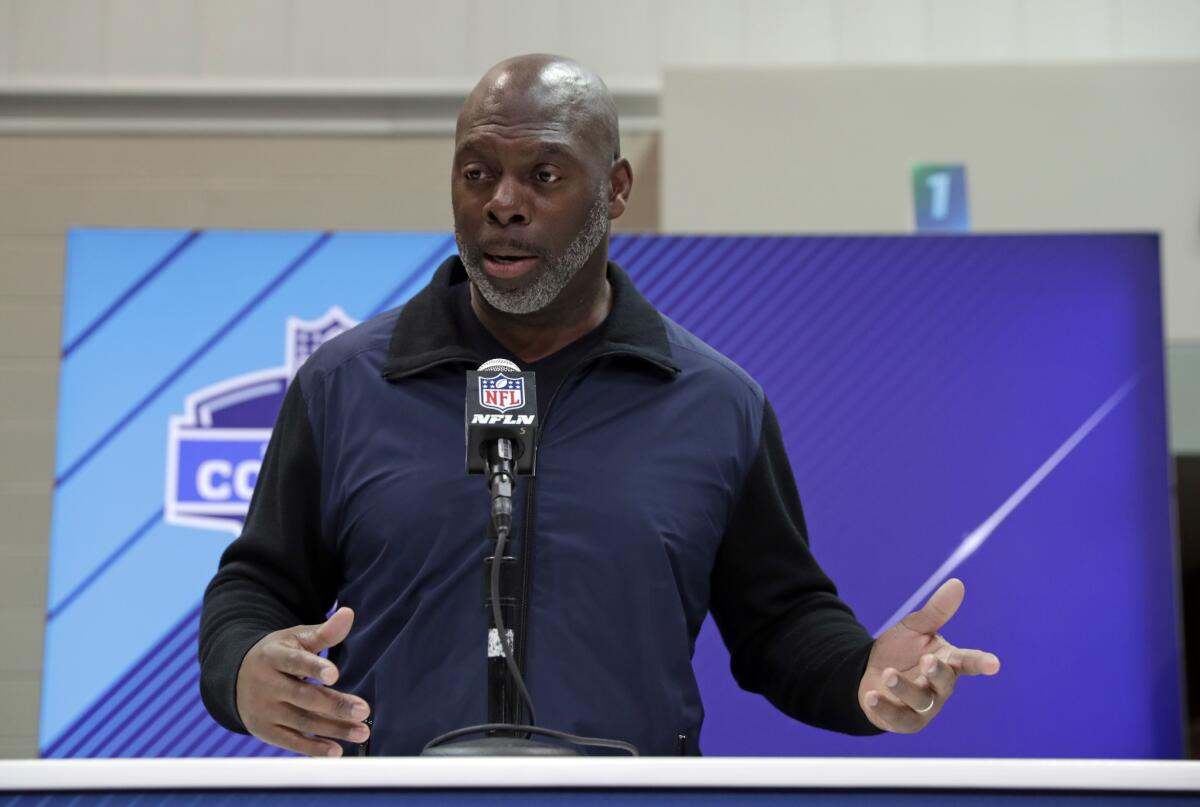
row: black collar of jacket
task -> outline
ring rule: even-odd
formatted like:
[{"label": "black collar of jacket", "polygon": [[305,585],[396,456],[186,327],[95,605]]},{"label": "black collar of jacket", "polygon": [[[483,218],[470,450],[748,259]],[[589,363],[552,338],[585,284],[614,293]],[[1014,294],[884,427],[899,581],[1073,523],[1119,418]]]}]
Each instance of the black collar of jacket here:
[{"label": "black collar of jacket", "polygon": [[[484,360],[465,345],[452,311],[451,287],[458,282],[468,282],[460,258],[456,255],[445,260],[436,271],[430,283],[410,300],[400,311],[389,345],[388,356],[381,375],[389,381],[396,381],[446,363],[461,363],[477,367]],[[610,355],[628,356],[673,377],[681,371],[674,361],[663,321],[656,309],[641,295],[623,270],[609,261],[607,275],[613,290],[612,309],[604,325],[604,339],[590,352],[585,360]]]}]

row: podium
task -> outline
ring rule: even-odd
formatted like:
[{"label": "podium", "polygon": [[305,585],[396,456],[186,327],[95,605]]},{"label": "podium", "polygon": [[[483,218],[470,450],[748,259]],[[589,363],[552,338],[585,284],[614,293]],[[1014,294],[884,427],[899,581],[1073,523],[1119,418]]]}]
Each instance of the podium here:
[{"label": "podium", "polygon": [[1180,761],[779,758],[690,758],[449,758],[30,760],[0,762],[0,807],[12,805],[188,805],[197,806],[246,804],[303,807],[310,805],[630,805],[809,805],[827,807],[962,805],[993,807],[1012,804],[1064,805],[1153,805],[1159,807],[1200,803],[1200,762]]}]

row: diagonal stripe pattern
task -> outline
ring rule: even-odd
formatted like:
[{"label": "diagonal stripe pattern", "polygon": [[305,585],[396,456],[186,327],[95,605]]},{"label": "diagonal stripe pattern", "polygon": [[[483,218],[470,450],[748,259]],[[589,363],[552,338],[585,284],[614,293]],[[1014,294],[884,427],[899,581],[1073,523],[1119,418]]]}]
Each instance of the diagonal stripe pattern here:
[{"label": "diagonal stripe pattern", "polygon": [[66,358],[78,348],[109,321],[117,312],[155,278],[163,272],[175,259],[192,245],[201,234],[200,230],[193,230],[132,284],[110,305],[62,349],[62,358]]},{"label": "diagonal stripe pattern", "polygon": [[200,609],[198,604],[182,618],[62,734],[40,752],[44,758],[88,758],[285,755],[290,753],[267,746],[254,737],[232,733],[217,725],[207,714],[200,699],[198,687],[199,667],[196,654]]},{"label": "diagonal stripe pattern", "polygon": [[324,232],[298,256],[278,273],[250,300],[244,305],[182,362],[157,384],[143,398],[121,417],[56,479],[56,488],[64,485],[170,386],[174,382],[223,339],[226,334],[268,297],[330,240],[332,233]]}]

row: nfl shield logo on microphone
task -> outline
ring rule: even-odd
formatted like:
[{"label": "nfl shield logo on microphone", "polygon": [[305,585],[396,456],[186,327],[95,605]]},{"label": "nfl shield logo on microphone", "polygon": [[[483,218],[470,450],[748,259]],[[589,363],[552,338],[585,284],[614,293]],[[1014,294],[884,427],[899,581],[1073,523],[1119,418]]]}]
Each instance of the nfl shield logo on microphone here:
[{"label": "nfl shield logo on microphone", "polygon": [[501,373],[490,377],[479,377],[479,394],[480,404],[484,407],[499,412],[505,412],[523,407],[525,402],[524,387],[524,378],[520,377],[512,378]]}]

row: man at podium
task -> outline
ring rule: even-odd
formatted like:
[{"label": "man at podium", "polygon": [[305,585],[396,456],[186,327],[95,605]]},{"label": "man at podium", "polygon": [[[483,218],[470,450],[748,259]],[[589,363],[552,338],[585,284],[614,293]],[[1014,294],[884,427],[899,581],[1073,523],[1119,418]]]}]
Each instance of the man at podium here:
[{"label": "man at podium", "polygon": [[690,660],[697,633],[710,610],[730,651],[734,678],[792,717],[830,730],[859,734],[918,731],[943,709],[959,676],[998,672],[995,655],[951,646],[939,633],[965,596],[959,580],[946,581],[923,608],[873,640],[815,561],[778,423],[762,388],[740,368],[654,309],[608,256],[609,223],[623,214],[634,181],[630,164],[621,154],[615,105],[601,78],[570,59],[535,54],[506,60],[489,71],[468,96],[458,120],[452,169],[452,204],[459,251],[412,300],[326,343],[301,367],[282,404],[243,533],[227,550],[205,596],[200,643],[203,701],[220,724],[302,754],[337,756],[356,743],[376,754],[416,754],[431,737],[482,720],[486,693],[479,563],[487,550],[487,514],[481,485],[462,470],[464,374],[497,357],[537,374],[537,473],[523,481],[511,516],[517,592],[514,658],[544,726],[573,734],[620,739],[646,754],[698,754],[703,711]]}]

